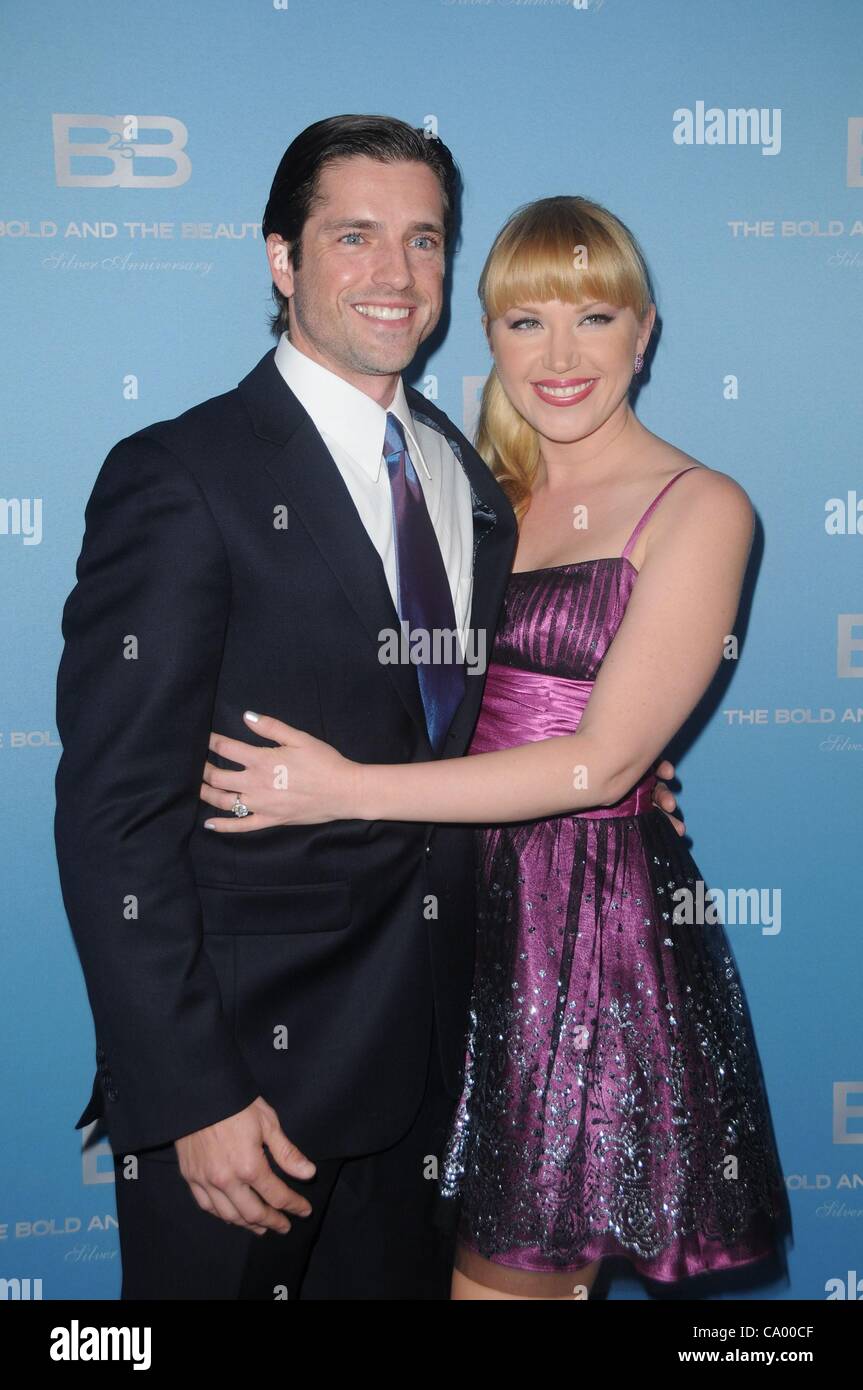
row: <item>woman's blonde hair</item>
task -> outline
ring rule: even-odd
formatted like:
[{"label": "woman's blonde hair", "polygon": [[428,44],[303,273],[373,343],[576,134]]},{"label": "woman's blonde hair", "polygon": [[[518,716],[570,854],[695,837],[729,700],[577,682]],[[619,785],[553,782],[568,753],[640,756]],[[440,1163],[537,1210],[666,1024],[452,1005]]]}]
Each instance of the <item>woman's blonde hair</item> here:
[{"label": "woman's blonde hair", "polygon": [[[648,311],[652,300],[649,275],[641,249],[628,228],[604,206],[583,197],[562,195],[534,201],[516,210],[500,230],[488,255],[479,280],[478,295],[484,312],[491,321],[516,304],[532,304],[555,300],[572,303],[594,300],[631,308],[640,321]],[[539,435],[509,402],[493,365],[482,392],[476,446],[506,493],[520,521],[526,511],[539,461]]]}]

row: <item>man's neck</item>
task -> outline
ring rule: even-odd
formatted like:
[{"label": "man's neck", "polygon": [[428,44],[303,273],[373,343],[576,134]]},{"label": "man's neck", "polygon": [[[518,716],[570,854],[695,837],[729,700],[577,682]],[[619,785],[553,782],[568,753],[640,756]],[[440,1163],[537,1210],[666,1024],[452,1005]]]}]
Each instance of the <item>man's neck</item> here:
[{"label": "man's neck", "polygon": [[342,363],[320,352],[306,339],[300,335],[299,340],[295,333],[289,335],[289,341],[296,350],[361,391],[379,404],[383,409],[387,409],[394,399],[400,377],[399,373],[382,375],[370,374],[353,371]]}]

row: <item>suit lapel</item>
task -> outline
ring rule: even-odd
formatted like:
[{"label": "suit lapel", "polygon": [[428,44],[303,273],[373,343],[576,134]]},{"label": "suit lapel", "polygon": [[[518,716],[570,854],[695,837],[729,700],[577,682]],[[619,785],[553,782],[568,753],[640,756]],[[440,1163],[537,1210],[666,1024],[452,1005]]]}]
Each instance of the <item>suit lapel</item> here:
[{"label": "suit lapel", "polygon": [[[314,424],[275,366],[273,347],[237,386],[258,437],[273,446],[261,459],[290,504],[289,525],[293,514],[301,522],[339,583],[358,620],[375,649],[380,649],[382,629],[399,629],[399,617],[390,594],[383,563],[367,533],[340,472]],[[468,457],[440,420],[427,413],[425,398],[407,387],[410,408],[420,421],[444,434],[469,480],[472,500],[474,535],[473,589],[470,628],[485,632],[488,658],[497,613],[512,560],[515,526],[510,507],[482,460],[471,449]],[[416,671],[411,663],[381,664],[432,753]],[[468,674],[465,695],[454,716],[449,734],[453,752],[461,752],[475,721],[483,680]]]}]

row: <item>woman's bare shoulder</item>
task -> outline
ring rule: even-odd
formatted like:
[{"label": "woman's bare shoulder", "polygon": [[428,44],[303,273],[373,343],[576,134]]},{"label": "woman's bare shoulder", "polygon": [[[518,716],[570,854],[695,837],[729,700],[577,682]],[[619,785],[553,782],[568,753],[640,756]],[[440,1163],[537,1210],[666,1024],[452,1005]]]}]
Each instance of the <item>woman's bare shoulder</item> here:
[{"label": "woman's bare shoulder", "polygon": [[711,467],[666,441],[657,440],[658,447],[655,452],[657,468],[669,480],[688,469],[666,496],[671,507],[675,493],[677,505],[689,509],[694,502],[728,508],[729,512],[752,516],[751,500],[742,485],[730,474]]},{"label": "woman's bare shoulder", "polygon": [[754,509],[746,490],[729,474],[710,467],[684,451],[663,441],[657,441],[662,447],[656,454],[658,488],[687,470],[666,493],[643,533],[643,557],[655,546],[664,547],[671,536],[690,536],[696,545],[717,542],[721,545],[751,544],[754,522]]}]

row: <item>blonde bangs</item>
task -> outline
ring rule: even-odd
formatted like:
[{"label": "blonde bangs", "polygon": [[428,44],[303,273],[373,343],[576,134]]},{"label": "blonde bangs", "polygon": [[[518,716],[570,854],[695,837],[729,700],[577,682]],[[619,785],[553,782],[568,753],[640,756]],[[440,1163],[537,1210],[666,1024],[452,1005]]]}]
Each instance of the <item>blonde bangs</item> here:
[{"label": "blonde bangs", "polygon": [[555,300],[576,304],[587,301],[605,301],[620,307],[630,307],[639,319],[648,311],[650,296],[647,273],[637,246],[630,241],[623,225],[598,204],[573,196],[544,199],[516,211],[501,230],[487,259],[479,283],[479,296],[484,310],[492,320],[513,307]]}]

